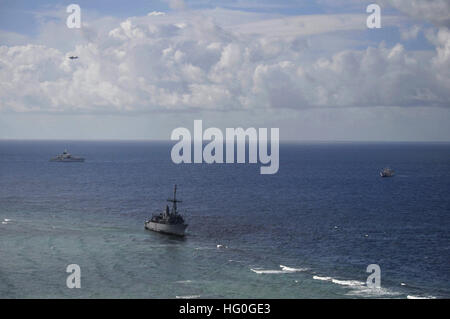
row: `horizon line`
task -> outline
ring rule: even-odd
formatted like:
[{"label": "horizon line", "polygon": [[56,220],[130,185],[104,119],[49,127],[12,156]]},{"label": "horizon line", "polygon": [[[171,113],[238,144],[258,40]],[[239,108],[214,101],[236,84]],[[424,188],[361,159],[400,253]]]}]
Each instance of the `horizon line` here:
[{"label": "horizon line", "polygon": [[[32,138],[0,138],[0,142],[10,141],[25,142],[29,141],[32,142],[69,142],[67,141],[74,142],[172,142],[176,143],[180,140],[160,139],[154,139],[150,138],[142,139],[78,139],[71,138],[63,139]],[[279,142],[287,144],[304,143],[337,143],[335,144],[342,143],[450,143],[450,140],[313,140],[315,139],[308,140],[304,140],[280,139]],[[204,144],[210,142],[210,140],[203,140]],[[192,142],[196,141],[193,138]]]}]

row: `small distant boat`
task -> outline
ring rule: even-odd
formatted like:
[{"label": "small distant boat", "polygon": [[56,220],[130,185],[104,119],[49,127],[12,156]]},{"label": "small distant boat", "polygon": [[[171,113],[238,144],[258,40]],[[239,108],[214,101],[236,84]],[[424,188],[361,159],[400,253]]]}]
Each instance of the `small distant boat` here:
[{"label": "small distant boat", "polygon": [[51,162],[84,162],[85,159],[81,157],[77,157],[73,156],[66,150],[61,154],[57,155],[57,156],[50,159]]},{"label": "small distant boat", "polygon": [[174,190],[174,194],[173,199],[168,199],[167,201],[172,203],[172,208],[170,212],[168,204],[165,209],[161,214],[153,215],[151,219],[145,222],[145,228],[153,231],[172,235],[181,236],[185,236],[185,230],[188,225],[184,221],[183,217],[178,213],[177,208],[177,203],[182,202],[176,199],[176,193],[177,187],[175,184]]},{"label": "small distant boat", "polygon": [[388,168],[384,168],[380,173],[380,176],[383,177],[390,177],[394,176],[394,172],[395,173],[392,169]]}]

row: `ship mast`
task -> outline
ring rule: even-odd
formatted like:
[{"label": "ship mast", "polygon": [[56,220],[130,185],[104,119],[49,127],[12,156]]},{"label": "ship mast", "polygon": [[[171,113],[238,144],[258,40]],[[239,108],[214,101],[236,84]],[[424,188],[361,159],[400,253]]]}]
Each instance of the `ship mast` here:
[{"label": "ship mast", "polygon": [[174,190],[174,194],[173,199],[167,199],[168,202],[172,202],[173,203],[172,212],[172,213],[177,214],[177,203],[179,202],[183,202],[181,201],[176,199],[176,194],[177,186],[175,183]]}]

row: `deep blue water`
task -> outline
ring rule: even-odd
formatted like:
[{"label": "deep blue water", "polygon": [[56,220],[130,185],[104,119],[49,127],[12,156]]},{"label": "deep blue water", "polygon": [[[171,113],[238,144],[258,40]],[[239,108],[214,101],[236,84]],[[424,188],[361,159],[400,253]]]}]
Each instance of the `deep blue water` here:
[{"label": "deep blue water", "polygon": [[[338,143],[334,144],[283,144],[280,149],[280,171],[274,175],[259,175],[259,164],[173,164],[170,157],[171,144],[151,142],[61,142],[1,141],[0,146],[0,293],[1,298],[102,297],[173,298],[185,296],[208,298],[218,297],[233,298],[341,298],[364,297],[400,298],[413,297],[450,297],[450,144],[387,143],[383,144]],[[164,207],[175,183],[179,186],[178,196],[184,201],[179,207],[189,224],[187,237],[182,240],[144,230],[144,221]],[[65,267],[77,263],[81,268],[81,289],[67,289]],[[365,288],[368,264],[378,264],[381,268],[381,290]],[[66,148],[75,155],[87,157],[86,163],[54,163],[47,160]],[[398,172],[394,178],[380,178],[377,172],[387,165]]]}]

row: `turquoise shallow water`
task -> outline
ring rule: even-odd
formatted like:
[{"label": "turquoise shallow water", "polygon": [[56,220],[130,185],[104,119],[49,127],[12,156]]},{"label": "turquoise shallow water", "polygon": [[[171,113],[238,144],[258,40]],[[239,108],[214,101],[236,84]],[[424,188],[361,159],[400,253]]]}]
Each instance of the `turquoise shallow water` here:
[{"label": "turquoise shallow water", "polygon": [[[280,146],[280,173],[270,176],[259,175],[259,165],[174,165],[170,159],[170,144],[138,142],[9,142],[0,143],[0,297],[5,298],[111,298],[175,298],[179,297],[224,298],[364,298],[450,297],[450,240],[449,236],[450,218],[450,144],[305,144]],[[179,197],[184,200],[180,207],[190,225],[185,239],[177,239],[144,230],[143,222],[154,212],[162,208],[175,183],[179,184]],[[372,290],[365,286],[367,264],[380,264],[382,289]],[[86,163],[50,163],[47,159],[67,147],[73,154],[87,157]],[[67,289],[65,267],[77,263],[81,268],[81,289]],[[379,179],[378,170],[388,164],[398,172],[393,179]]]}]

